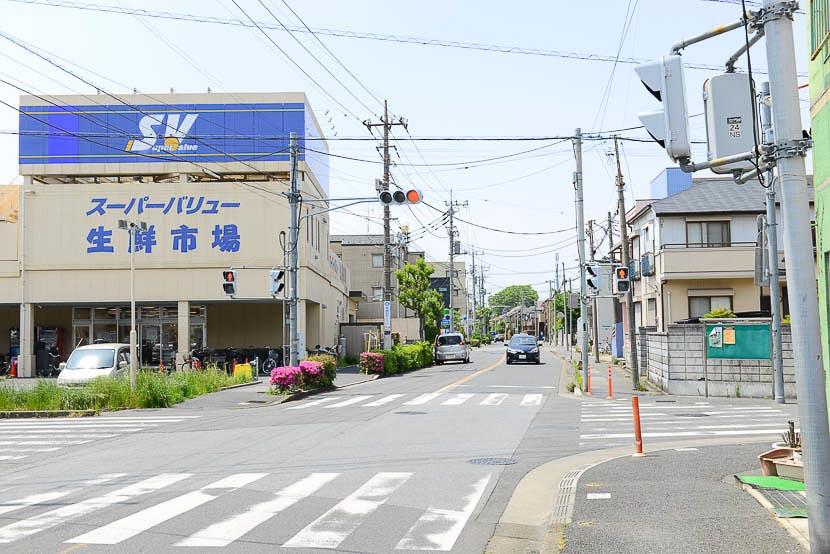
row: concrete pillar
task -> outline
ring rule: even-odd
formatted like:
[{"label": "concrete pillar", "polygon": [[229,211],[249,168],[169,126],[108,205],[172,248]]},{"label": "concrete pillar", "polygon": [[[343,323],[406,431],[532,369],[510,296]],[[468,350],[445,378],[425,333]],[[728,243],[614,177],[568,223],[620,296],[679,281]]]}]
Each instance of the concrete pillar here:
[{"label": "concrete pillar", "polygon": [[176,360],[177,368],[181,368],[184,361],[185,354],[189,354],[191,349],[190,342],[190,313],[189,309],[190,305],[189,301],[186,300],[182,301],[178,301],[177,322],[178,331],[177,334],[177,343]]},{"label": "concrete pillar", "polygon": [[21,304],[20,316],[20,334],[19,332],[20,346],[18,360],[18,377],[35,377],[34,334],[33,303]]}]

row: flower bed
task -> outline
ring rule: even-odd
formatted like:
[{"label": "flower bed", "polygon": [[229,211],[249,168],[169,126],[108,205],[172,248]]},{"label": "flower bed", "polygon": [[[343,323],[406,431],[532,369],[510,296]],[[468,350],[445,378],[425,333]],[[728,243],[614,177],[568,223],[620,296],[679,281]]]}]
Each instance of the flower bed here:
[{"label": "flower bed", "polygon": [[376,373],[382,375],[393,375],[397,373],[409,371],[432,365],[432,344],[427,342],[420,342],[409,345],[397,345],[393,349],[362,353],[360,359],[360,368],[365,373]]},{"label": "flower bed", "polygon": [[302,360],[298,366],[283,366],[275,368],[271,373],[270,379],[271,391],[280,394],[287,394],[331,385],[334,377],[326,370],[324,361],[310,360]]}]

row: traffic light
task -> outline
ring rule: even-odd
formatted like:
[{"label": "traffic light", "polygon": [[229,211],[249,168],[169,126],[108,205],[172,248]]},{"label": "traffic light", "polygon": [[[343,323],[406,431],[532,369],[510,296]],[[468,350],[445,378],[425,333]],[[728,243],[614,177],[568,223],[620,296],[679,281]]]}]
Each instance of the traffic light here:
[{"label": "traffic light", "polygon": [[222,272],[223,278],[223,290],[227,296],[232,296],[236,295],[237,291],[236,271],[232,270],[226,270]]},{"label": "traffic light", "polygon": [[638,117],[651,137],[665,148],[670,158],[674,161],[692,158],[687,119],[687,109],[683,74],[682,59],[680,55],[668,55],[657,61],[635,66],[635,71],[651,94],[664,104],[662,110],[639,113]]},{"label": "traffic light", "polygon": [[601,268],[597,265],[586,265],[585,269],[586,271],[586,283],[589,294],[598,294],[601,289]]},{"label": "traffic light", "polygon": [[616,293],[628,293],[630,289],[629,268],[622,266],[615,267],[614,280],[614,288]]},{"label": "traffic light", "polygon": [[276,296],[284,290],[285,286],[285,270],[278,270],[274,269],[269,271],[269,291],[272,296]]},{"label": "traffic light", "polygon": [[410,189],[406,190],[394,190],[396,191],[383,190],[379,192],[378,199],[383,206],[396,205],[417,204],[421,202],[423,198],[422,193],[417,189]]}]

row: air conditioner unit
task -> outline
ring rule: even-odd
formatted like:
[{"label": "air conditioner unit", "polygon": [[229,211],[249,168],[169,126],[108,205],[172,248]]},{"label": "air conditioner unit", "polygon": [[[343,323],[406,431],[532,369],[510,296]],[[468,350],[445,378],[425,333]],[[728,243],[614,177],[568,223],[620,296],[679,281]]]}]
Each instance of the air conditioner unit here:
[{"label": "air conditioner unit", "polygon": [[640,270],[640,260],[631,260],[629,264],[629,279],[632,281],[640,280],[641,273]]},{"label": "air conditioner unit", "polygon": [[643,276],[651,276],[655,274],[655,271],[653,255],[652,253],[645,253],[641,258],[640,262],[640,266],[641,272]]}]

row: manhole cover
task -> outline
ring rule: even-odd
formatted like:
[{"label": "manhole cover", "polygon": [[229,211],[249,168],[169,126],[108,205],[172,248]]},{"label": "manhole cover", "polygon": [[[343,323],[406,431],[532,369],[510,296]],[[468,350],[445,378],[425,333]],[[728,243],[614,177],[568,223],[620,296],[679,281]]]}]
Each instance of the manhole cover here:
[{"label": "manhole cover", "polygon": [[469,463],[480,465],[509,465],[516,464],[517,460],[510,458],[488,457],[483,458],[474,458],[469,460]]},{"label": "manhole cover", "polygon": [[397,412],[393,412],[396,414],[403,415],[422,415],[426,414],[426,412],[414,411],[401,411]]},{"label": "manhole cover", "polygon": [[678,417],[705,417],[709,415],[710,414],[702,413],[686,413],[684,414],[677,414]]}]

